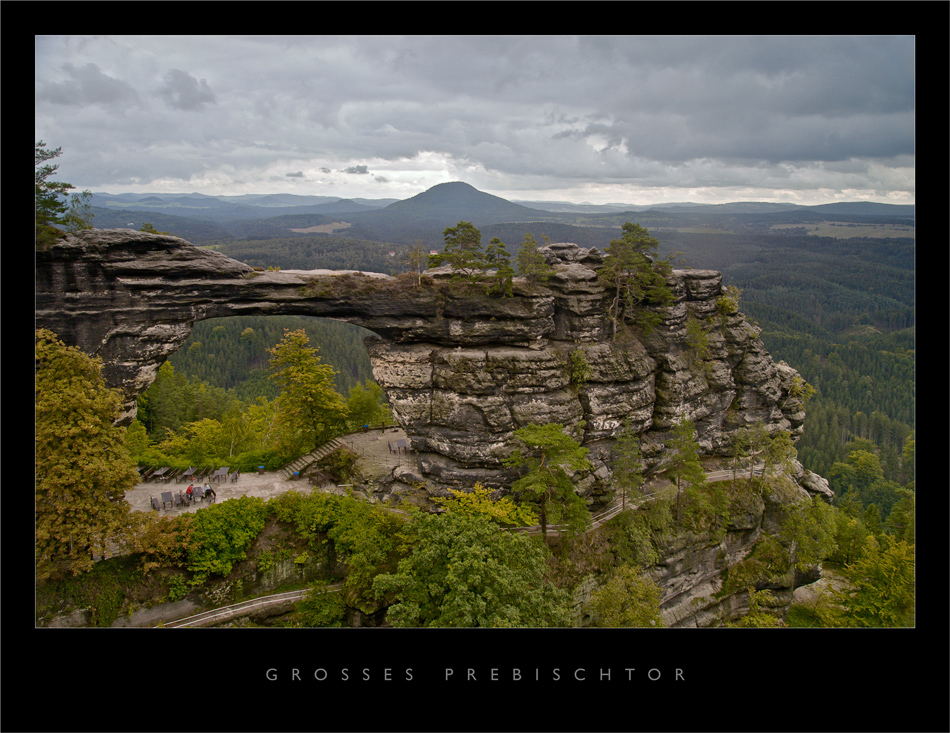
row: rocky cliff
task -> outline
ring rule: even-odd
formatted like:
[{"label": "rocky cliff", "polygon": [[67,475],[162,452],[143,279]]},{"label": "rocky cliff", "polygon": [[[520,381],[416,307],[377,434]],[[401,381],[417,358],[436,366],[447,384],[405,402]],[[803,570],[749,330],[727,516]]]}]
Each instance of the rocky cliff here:
[{"label": "rocky cliff", "polygon": [[[396,418],[418,452],[420,468],[431,487],[484,485],[502,486],[511,480],[502,463],[512,449],[512,432],[529,423],[561,423],[590,449],[594,471],[575,478],[592,509],[611,500],[609,450],[625,419],[636,424],[649,468],[660,469],[672,426],[683,417],[694,421],[704,455],[725,455],[737,429],[761,421],[769,431],[788,430],[797,438],[804,422],[803,404],[791,394],[796,371],[766,353],[757,328],[740,313],[716,307],[723,291],[719,272],[675,269],[669,279],[675,304],[658,312],[661,324],[647,334],[634,330],[616,342],[608,338],[608,294],[596,276],[604,255],[572,244],[552,244],[542,249],[556,273],[544,287],[531,287],[516,279],[513,298],[488,298],[481,288],[453,283],[434,270],[421,280],[351,272],[309,271],[260,271],[175,237],[124,230],[88,230],[36,253],[36,326],[52,329],[62,340],[104,360],[104,377],[126,395],[125,423],[134,417],[135,398],[148,387],[163,361],[185,342],[196,320],[235,315],[297,314],[346,320],[368,328],[378,335],[367,343],[375,377],[386,392]],[[825,481],[800,471],[797,484],[813,491],[826,492]],[[704,347],[696,347],[695,333],[704,333]]]},{"label": "rocky cliff", "polygon": [[[632,420],[643,435],[644,452],[652,465],[662,461],[662,448],[673,424],[684,417],[695,421],[700,444],[708,455],[724,451],[736,429],[754,422],[800,434],[804,418],[802,402],[789,394],[796,372],[782,362],[774,363],[758,337],[759,331],[739,313],[721,315],[716,308],[721,291],[721,274],[703,270],[675,270],[669,280],[677,302],[661,312],[662,324],[652,332],[612,342],[607,335],[607,295],[596,274],[603,255],[567,243],[543,248],[556,273],[546,287],[530,288],[517,280],[513,298],[489,298],[478,288],[450,283],[434,272],[419,286],[412,281],[383,275],[329,271],[260,271],[175,237],[124,230],[88,230],[36,254],[36,324],[103,360],[106,380],[126,395],[125,423],[134,416],[135,398],[148,387],[163,361],[185,342],[195,321],[222,316],[296,314],[346,320],[368,328],[379,336],[367,344],[376,378],[387,393],[396,418],[419,451],[425,474],[444,483],[505,482],[501,462],[508,454],[513,431],[529,423],[561,422],[590,448],[597,467],[624,419]],[[709,344],[702,354],[688,344],[687,321],[699,322]]]}]

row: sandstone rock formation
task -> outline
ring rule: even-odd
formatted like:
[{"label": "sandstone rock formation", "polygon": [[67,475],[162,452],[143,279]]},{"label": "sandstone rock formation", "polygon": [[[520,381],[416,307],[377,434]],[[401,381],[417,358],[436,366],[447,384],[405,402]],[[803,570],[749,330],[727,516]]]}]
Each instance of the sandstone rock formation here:
[{"label": "sandstone rock formation", "polygon": [[[445,484],[506,483],[502,461],[510,452],[513,431],[529,423],[561,422],[590,448],[597,470],[624,420],[631,420],[643,434],[644,453],[652,465],[662,462],[662,448],[672,426],[684,416],[695,421],[701,446],[708,455],[723,452],[736,428],[761,420],[769,429],[801,433],[804,416],[801,402],[788,394],[796,371],[769,358],[755,328],[740,314],[719,316],[715,305],[721,291],[721,275],[712,271],[675,270],[670,280],[677,302],[662,312],[662,325],[651,333],[613,343],[608,340],[606,294],[595,273],[604,256],[572,244],[554,244],[542,249],[557,272],[546,287],[531,288],[517,281],[513,298],[487,298],[480,289],[424,277],[422,288],[385,275],[328,271],[258,271],[211,250],[201,249],[175,237],[124,230],[88,230],[36,254],[36,324],[103,360],[106,380],[126,395],[125,423],[134,417],[135,398],[148,387],[164,360],[185,342],[196,320],[235,315],[299,314],[351,321],[379,335],[368,346],[375,377],[387,393],[396,418],[410,438],[427,477]],[[686,320],[697,319],[708,335],[709,347],[700,360],[687,345]],[[594,475],[586,483],[595,496],[604,483]],[[572,363],[585,366],[582,378],[572,373]]]},{"label": "sandstone rock formation", "polygon": [[[661,325],[648,334],[634,330],[618,342],[609,340],[607,294],[596,274],[604,255],[566,242],[542,248],[555,273],[545,287],[531,287],[516,279],[513,298],[488,298],[481,289],[430,276],[422,281],[365,273],[320,271],[260,271],[175,237],[124,230],[88,230],[36,253],[36,325],[54,331],[62,340],[104,360],[104,378],[126,395],[124,423],[134,418],[135,398],[149,386],[163,361],[186,341],[195,320],[227,316],[295,314],[347,320],[378,334],[367,342],[375,377],[386,392],[395,417],[409,437],[431,492],[448,486],[505,485],[513,478],[502,463],[512,450],[513,431],[530,423],[561,423],[589,449],[594,471],[574,478],[592,509],[611,500],[609,450],[625,419],[636,425],[648,468],[661,469],[672,426],[684,417],[694,421],[704,455],[726,455],[737,428],[761,421],[769,431],[788,430],[797,438],[803,427],[804,405],[792,394],[796,371],[768,355],[755,327],[739,313],[726,314],[716,306],[723,289],[719,272],[675,269],[669,279],[676,303],[660,312]],[[730,557],[741,557],[773,521],[764,507],[725,538],[675,547],[654,570],[666,589],[664,608],[676,625],[705,624],[734,612],[738,596],[701,603]],[[801,470],[797,482],[802,499],[810,493],[830,495],[825,480]],[[689,344],[688,325],[699,323],[708,343],[701,352]],[[802,578],[789,578],[783,592],[789,597]]]}]

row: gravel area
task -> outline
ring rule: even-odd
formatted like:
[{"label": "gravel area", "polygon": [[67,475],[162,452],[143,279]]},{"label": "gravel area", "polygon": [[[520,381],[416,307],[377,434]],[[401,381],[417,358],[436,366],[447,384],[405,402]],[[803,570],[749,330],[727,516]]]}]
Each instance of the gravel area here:
[{"label": "gravel area", "polygon": [[[400,450],[394,454],[390,449],[390,442],[407,439],[405,433],[400,429],[389,428],[383,431],[376,430],[348,435],[343,438],[345,446],[359,456],[358,468],[367,481],[372,482],[387,479],[396,467],[403,466],[418,473],[417,463],[413,454]],[[215,490],[217,502],[246,495],[269,498],[290,490],[307,491],[311,486],[306,479],[288,480],[281,471],[260,473],[256,471],[252,473],[242,473],[236,481],[207,482]],[[189,482],[176,483],[173,478],[170,482],[146,482],[137,484],[132,490],[126,492],[125,498],[134,511],[152,511],[149,500],[153,497],[160,501],[162,491],[170,491],[174,496],[187,489]],[[206,500],[187,506],[161,509],[161,515],[171,515],[197,511],[209,505]]]}]

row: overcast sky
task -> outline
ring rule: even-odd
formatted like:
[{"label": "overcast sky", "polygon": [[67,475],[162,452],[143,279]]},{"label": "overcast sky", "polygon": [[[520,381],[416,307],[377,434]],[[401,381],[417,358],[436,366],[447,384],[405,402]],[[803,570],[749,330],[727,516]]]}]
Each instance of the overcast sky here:
[{"label": "overcast sky", "polygon": [[914,37],[538,36],[259,36],[37,36],[35,40],[35,136],[51,147],[63,147],[57,179],[87,190],[112,192],[291,193],[370,198],[407,198],[439,183],[459,180],[508,199],[641,204],[668,202],[779,201],[806,204],[863,200],[913,204],[915,197]]}]

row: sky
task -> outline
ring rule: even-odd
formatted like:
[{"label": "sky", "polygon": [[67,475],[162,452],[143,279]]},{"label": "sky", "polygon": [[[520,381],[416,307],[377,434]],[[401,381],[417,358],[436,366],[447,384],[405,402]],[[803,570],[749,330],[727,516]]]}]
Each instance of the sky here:
[{"label": "sky", "polygon": [[289,193],[355,198],[408,198],[442,182],[459,181],[510,200],[640,204],[749,201],[815,204],[849,200],[909,204],[915,201],[915,38],[909,36],[150,36],[35,36],[35,136],[50,148],[62,147],[56,179],[96,192],[240,194]]}]

